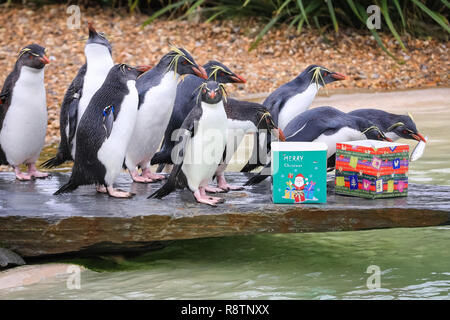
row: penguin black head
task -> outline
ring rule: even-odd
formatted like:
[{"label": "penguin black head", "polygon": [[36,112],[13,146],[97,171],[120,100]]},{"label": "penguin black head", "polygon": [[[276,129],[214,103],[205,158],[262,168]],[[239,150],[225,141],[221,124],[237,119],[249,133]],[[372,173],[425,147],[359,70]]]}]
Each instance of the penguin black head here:
[{"label": "penguin black head", "polygon": [[221,101],[223,96],[225,93],[224,89],[222,85],[214,81],[210,81],[203,83],[201,87],[200,86],[201,101],[202,101],[208,104],[216,104]]},{"label": "penguin black head", "polygon": [[322,66],[314,65],[310,65],[298,76],[301,78],[306,78],[310,80],[310,83],[315,83],[321,86],[325,86],[327,84],[336,81],[344,80],[348,77],[340,73],[331,71],[326,68]]},{"label": "penguin black head", "polygon": [[242,77],[234,73],[226,66],[218,61],[210,60],[204,67],[208,75],[208,79],[213,80],[220,83],[246,83],[246,80]]},{"label": "penguin black head", "polygon": [[174,46],[171,46],[171,51],[162,58],[161,60],[165,62],[168,66],[167,70],[171,70],[180,75],[188,74],[192,74],[204,79],[208,79],[205,69],[197,64],[194,59],[191,55],[186,49],[182,48],[178,48]]},{"label": "penguin black head", "polygon": [[378,127],[374,125],[370,122],[369,123],[368,121],[367,126],[365,129],[361,131],[367,138],[368,139],[372,140],[376,140],[392,142],[392,139],[389,138],[385,136],[385,135]]},{"label": "penguin black head", "polygon": [[45,48],[37,44],[31,44],[23,48],[19,53],[19,57],[17,61],[17,64],[30,67],[30,68],[41,69],[51,61],[48,58],[45,53]]},{"label": "penguin black head", "polygon": [[122,76],[119,77],[125,81],[125,82],[131,80],[135,80],[143,73],[149,70],[151,68],[148,66],[139,66],[133,67],[126,64],[117,64],[112,68],[110,72],[120,72],[118,73]]},{"label": "penguin black head", "polygon": [[398,120],[397,122],[392,124],[386,131],[395,133],[398,136],[405,139],[413,139],[418,141],[422,141],[426,142],[425,138],[419,133],[413,120],[412,116],[410,114],[406,115],[399,115],[396,120]]},{"label": "penguin black head", "polygon": [[102,45],[108,48],[108,49],[110,53],[112,52],[112,48],[110,43],[104,34],[100,32],[97,32],[92,22],[88,22],[89,37],[86,43],[86,46],[91,44],[95,44]]}]

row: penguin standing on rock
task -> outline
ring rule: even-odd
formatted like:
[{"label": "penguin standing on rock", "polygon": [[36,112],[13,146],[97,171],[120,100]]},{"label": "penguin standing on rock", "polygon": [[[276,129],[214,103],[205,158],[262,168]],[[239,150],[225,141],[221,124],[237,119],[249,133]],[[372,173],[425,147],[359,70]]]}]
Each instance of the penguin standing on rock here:
[{"label": "penguin standing on rock", "polygon": [[113,67],[112,50],[111,45],[104,34],[96,31],[92,22],[88,23],[89,36],[84,49],[86,59],[86,63],[80,69],[67,90],[61,107],[60,116],[60,133],[61,139],[56,156],[48,160],[42,164],[43,167],[50,168],[60,165],[66,161],[73,160],[75,152],[76,130],[80,120],[92,97],[103,83],[109,71]]},{"label": "penguin standing on rock", "polygon": [[[44,145],[47,125],[47,116],[46,95],[44,83],[44,66],[50,62],[45,53],[45,48],[36,44],[31,44],[21,50],[13,70],[6,79],[0,94],[0,164],[10,164],[15,170],[16,180],[30,180],[34,178],[45,178],[49,174],[40,172],[36,168],[35,164]],[[19,164],[27,164],[29,173],[21,173]]]},{"label": "penguin standing on rock", "polygon": [[107,192],[111,197],[126,198],[132,197],[131,193],[114,189],[113,183],[122,168],[125,155],[136,120],[139,97],[136,87],[136,79],[143,72],[147,71],[149,67],[139,67],[133,68],[124,64],[119,64],[112,68],[100,89],[94,94],[79,124],[77,131],[77,143],[73,170],[69,182],[56,191],[55,195],[75,190],[80,185],[96,184],[104,188],[96,188],[100,192]]},{"label": "penguin standing on rock", "polygon": [[[196,95],[193,94],[203,82],[203,79],[195,75],[187,75],[178,85],[172,114],[164,134],[164,139],[160,150],[155,154],[151,160],[151,165],[159,164],[157,172],[161,172],[165,164],[172,164],[171,153],[175,143],[172,139],[172,135],[175,130],[179,129],[191,110],[197,105],[196,100]],[[233,72],[225,65],[217,61],[211,60],[203,66],[208,76],[208,79],[213,80],[219,83],[246,83],[246,80],[241,76]]]},{"label": "penguin standing on rock", "polygon": [[178,152],[175,161],[173,169],[167,182],[149,197],[161,199],[178,188],[188,188],[193,192],[197,202],[215,206],[225,200],[221,198],[206,195],[205,188],[210,181],[215,173],[224,153],[227,140],[227,118],[222,99],[224,92],[223,87],[216,82],[212,81],[207,81],[199,90],[200,100],[198,106],[193,109],[182,124],[178,142],[176,146]]},{"label": "penguin standing on rock", "polygon": [[[286,127],[284,131],[286,141],[305,142],[321,142],[327,144],[327,159],[333,158],[336,152],[336,143],[341,142],[371,139],[376,140],[392,141],[376,126],[368,119],[347,114],[334,108],[326,106],[312,109],[304,112],[293,119]],[[244,185],[253,185],[261,182],[270,175],[270,161],[261,172],[248,180]],[[328,162],[327,167],[334,167],[334,163]]]},{"label": "penguin standing on rock", "polygon": [[[192,56],[184,49],[171,46],[171,51],[160,59],[158,64],[139,78],[136,84],[139,95],[139,109],[136,123],[128,149],[126,153],[125,165],[128,169],[134,182],[148,183],[163,179],[163,175],[151,173],[150,168],[150,161],[156,152],[161,142],[163,135],[171,116],[176,95],[178,81],[179,75],[190,74],[194,74],[206,80],[207,75],[204,69],[196,63]],[[142,173],[140,176],[137,167],[138,167],[142,168]]]},{"label": "penguin standing on rock", "polygon": [[228,133],[226,151],[224,157],[216,170],[215,177],[217,181],[217,188],[209,187],[205,190],[208,192],[226,192],[236,190],[242,190],[243,186],[234,186],[227,183],[224,173],[229,163],[237,150],[245,135],[249,133],[256,133],[261,130],[265,130],[272,133],[279,141],[285,141],[282,130],[277,128],[268,110],[263,105],[256,103],[233,99],[226,99],[225,108],[228,120]]},{"label": "penguin standing on rock", "polygon": [[362,117],[367,119],[374,123],[377,126],[385,133],[387,137],[395,141],[401,138],[413,140],[427,142],[423,135],[419,133],[412,117],[410,114],[406,115],[400,115],[387,112],[382,110],[374,109],[360,109],[347,113],[350,115]]},{"label": "penguin standing on rock", "polygon": [[[269,111],[277,127],[284,131],[288,123],[298,115],[305,111],[310,107],[320,88],[335,81],[345,80],[347,77],[340,73],[331,71],[324,67],[316,65],[310,65],[301,73],[295,78],[289,82],[282,85],[267,97],[263,104]],[[257,167],[265,164],[266,160],[264,156],[259,159],[260,150],[264,147],[263,141],[260,141],[260,137],[257,133],[255,140],[253,151],[251,159],[241,170],[243,172],[249,172]],[[268,135],[267,140],[267,150],[270,151],[270,138]]]}]

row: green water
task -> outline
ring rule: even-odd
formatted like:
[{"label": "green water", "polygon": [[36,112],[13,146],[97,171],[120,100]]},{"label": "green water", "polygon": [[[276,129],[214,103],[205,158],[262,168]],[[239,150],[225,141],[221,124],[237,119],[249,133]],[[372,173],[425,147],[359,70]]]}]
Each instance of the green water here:
[{"label": "green water", "polygon": [[[272,235],[259,235],[178,241],[161,250],[133,257],[105,256],[89,259],[63,260],[67,262],[81,263],[90,269],[81,273],[81,290],[68,290],[66,284],[66,275],[32,285],[8,290],[0,290],[0,299],[181,299],[417,299],[450,299],[450,226],[428,228],[396,229],[350,232]],[[430,138],[423,157],[410,165],[409,178],[411,182],[446,185],[450,185],[450,104],[448,99],[450,89],[433,89],[398,93],[377,94],[369,97],[363,95],[337,95],[330,98],[318,98],[317,105],[333,105],[343,109],[347,104],[350,109],[362,106],[371,107],[379,106],[401,113],[412,112],[422,133]],[[381,268],[381,288],[369,290],[366,284],[369,275],[366,271],[371,264]],[[43,154],[44,159],[53,151],[50,147]],[[413,147],[416,142],[407,142]]]},{"label": "green water", "polygon": [[[81,273],[81,290],[67,290],[65,276],[45,282],[0,293],[0,299],[42,298],[61,299],[259,299],[428,299],[450,299],[450,227],[384,230],[351,232],[278,235],[264,235],[179,241],[162,250],[135,257],[108,256],[96,259],[71,261],[80,262],[98,271],[87,270]],[[366,285],[367,279],[371,274],[365,272],[370,265],[377,265],[381,270],[381,288],[369,290]]]}]

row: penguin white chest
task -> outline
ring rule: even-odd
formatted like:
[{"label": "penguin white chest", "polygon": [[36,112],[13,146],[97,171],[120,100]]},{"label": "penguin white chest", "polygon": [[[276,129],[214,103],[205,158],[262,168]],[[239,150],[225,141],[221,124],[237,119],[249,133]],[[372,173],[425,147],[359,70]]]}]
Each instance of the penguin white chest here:
[{"label": "penguin white chest", "polygon": [[228,117],[227,124],[228,129],[227,140],[227,148],[226,163],[228,163],[231,159],[238,148],[244,137],[248,133],[253,133],[257,132],[257,128],[253,122],[249,120],[243,120],[229,119]]},{"label": "penguin white chest", "polygon": [[105,180],[106,184],[112,186],[112,184],[121,170],[125,156],[126,151],[136,122],[138,102],[139,100],[137,91],[134,80],[129,80],[127,84],[129,92],[124,98],[120,106],[120,110],[114,122],[110,136],[103,143],[97,154],[98,159],[105,166],[106,170]]},{"label": "penguin white chest", "polygon": [[278,127],[284,130],[288,123],[299,114],[305,111],[309,108],[317,93],[321,86],[313,83],[308,86],[306,90],[293,96],[285,102],[284,106],[280,111],[278,117]]},{"label": "penguin white chest", "polygon": [[328,147],[327,152],[327,158],[328,158],[336,153],[336,143],[350,141],[361,140],[365,140],[366,136],[359,131],[355,129],[347,127],[343,127],[334,133],[330,135],[321,134],[320,136],[312,141],[317,142],[322,142],[326,143]]},{"label": "penguin white chest", "polygon": [[113,66],[113,61],[110,53],[107,47],[99,44],[88,44],[85,49],[85,53],[87,60],[87,68],[83,83],[83,89],[78,108],[77,121],[79,122],[87,107],[92,97],[102,85],[106,78],[110,70]]},{"label": "penguin white chest", "polygon": [[44,144],[47,125],[47,117],[46,96],[44,84],[44,68],[38,69],[23,66],[20,71],[20,75],[13,88],[11,102],[5,117],[0,133],[0,143],[9,163],[13,165],[18,165],[22,163],[34,163],[37,159]]},{"label": "penguin white chest", "polygon": [[187,143],[185,149],[185,156],[183,161],[182,170],[187,179],[189,189],[194,192],[200,187],[206,186],[213,176],[222,158],[227,141],[227,118],[222,101],[218,103],[211,105],[202,102],[202,107],[203,113],[198,123],[198,125],[193,137]]},{"label": "penguin white chest", "polygon": [[[97,44],[88,44],[85,49],[85,53],[87,60],[87,68],[83,83],[82,95],[79,102],[77,113],[77,124],[79,124],[81,118],[89,104],[90,101],[93,96],[103,84],[110,70],[113,66],[113,61],[110,53],[107,47]],[[76,142],[76,136],[75,134],[72,144],[72,157],[75,158]],[[66,135],[68,135],[68,126],[66,129]]]},{"label": "penguin white chest", "polygon": [[127,153],[126,166],[131,170],[135,169],[136,164],[145,165],[153,156],[156,152],[161,142],[163,135],[171,116],[175,100],[178,79],[178,75],[171,71],[165,74],[160,83],[160,84],[148,90],[138,111],[137,120]]}]

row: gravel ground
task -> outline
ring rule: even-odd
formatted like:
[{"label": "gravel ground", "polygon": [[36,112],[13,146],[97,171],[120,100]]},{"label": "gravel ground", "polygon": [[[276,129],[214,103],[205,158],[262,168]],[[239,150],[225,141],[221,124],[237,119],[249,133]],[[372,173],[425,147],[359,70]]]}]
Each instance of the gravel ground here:
[{"label": "gravel ground", "polygon": [[270,32],[256,49],[249,53],[248,48],[262,26],[254,21],[219,21],[207,24],[193,21],[166,21],[162,19],[142,28],[141,24],[146,19],[146,15],[132,15],[107,9],[81,9],[82,29],[67,29],[66,5],[52,5],[33,10],[25,7],[0,8],[0,36],[2,43],[0,50],[0,82],[4,80],[13,67],[19,50],[27,44],[35,42],[48,48],[51,63],[46,67],[46,82],[48,107],[49,111],[47,143],[53,143],[59,140],[59,110],[65,91],[79,68],[84,62],[84,40],[87,36],[87,21],[93,21],[97,29],[107,34],[113,46],[113,61],[131,64],[156,64],[161,56],[168,52],[168,41],[187,48],[201,65],[212,59],[219,60],[247,79],[248,83],[229,88],[232,95],[244,97],[263,92],[269,92],[298,75],[309,64],[319,64],[350,76],[348,80],[331,84],[330,89],[335,90],[362,88],[372,90],[392,90],[424,87],[449,86],[449,43],[426,39],[417,39],[405,37],[404,41],[408,48],[408,52],[401,51],[395,40],[388,35],[381,37],[395,56],[404,60],[405,64],[398,64],[381,50],[370,35],[344,30],[337,35],[333,33],[327,35],[329,41],[325,42],[317,31],[305,30],[299,35],[283,26]]}]

